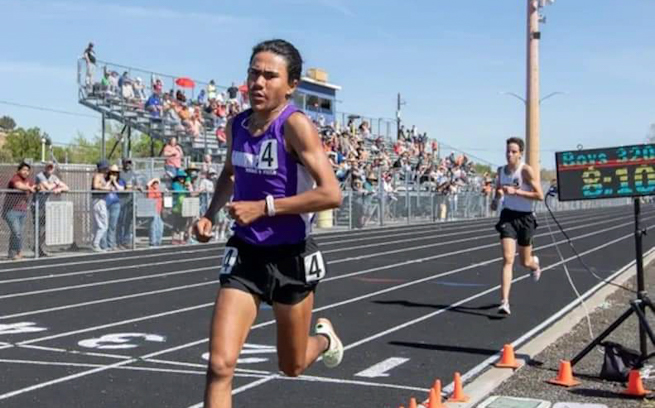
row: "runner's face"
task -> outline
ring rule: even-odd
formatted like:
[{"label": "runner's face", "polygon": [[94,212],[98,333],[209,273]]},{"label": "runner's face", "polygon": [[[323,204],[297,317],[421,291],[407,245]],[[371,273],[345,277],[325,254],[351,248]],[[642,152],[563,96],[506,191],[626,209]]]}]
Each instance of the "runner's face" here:
[{"label": "runner's face", "polygon": [[515,165],[519,164],[522,156],[522,154],[520,151],[519,146],[515,143],[508,143],[506,149],[506,155],[507,163],[511,165]]},{"label": "runner's face", "polygon": [[284,57],[268,51],[258,53],[254,56],[248,70],[248,76],[247,83],[249,94],[249,98],[251,106],[254,111],[270,111],[287,103],[288,96],[292,94],[295,89],[297,80],[293,84],[289,84],[287,66],[287,62]]}]

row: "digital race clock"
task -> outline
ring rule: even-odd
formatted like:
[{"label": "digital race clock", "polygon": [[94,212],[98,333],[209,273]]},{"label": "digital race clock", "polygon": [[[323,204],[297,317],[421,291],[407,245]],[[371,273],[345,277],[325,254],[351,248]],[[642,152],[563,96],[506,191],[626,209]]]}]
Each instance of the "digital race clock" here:
[{"label": "digital race clock", "polygon": [[556,159],[559,201],[563,201],[654,195],[655,193],[655,145],[649,144],[640,145],[560,152],[556,152]]}]

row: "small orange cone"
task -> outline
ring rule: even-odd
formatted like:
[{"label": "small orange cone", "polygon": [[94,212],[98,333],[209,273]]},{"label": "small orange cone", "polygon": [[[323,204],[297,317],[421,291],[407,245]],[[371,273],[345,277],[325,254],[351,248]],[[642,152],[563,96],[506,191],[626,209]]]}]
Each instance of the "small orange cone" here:
[{"label": "small orange cone", "polygon": [[628,388],[622,394],[638,397],[642,397],[652,392],[644,389],[642,379],[639,370],[632,369],[629,374]]},{"label": "small orange cone", "polygon": [[462,384],[460,373],[456,372],[454,375],[454,389],[453,393],[447,402],[459,402],[461,403],[468,402],[470,398],[464,394]]},{"label": "small orange cone", "polygon": [[430,391],[430,397],[428,403],[427,408],[445,408],[442,402],[441,387],[441,381],[436,379],[434,386]]},{"label": "small orange cone", "polygon": [[558,376],[556,378],[546,381],[549,383],[562,386],[569,387],[575,386],[580,384],[580,382],[574,379],[570,362],[566,360],[561,360],[560,365]]},{"label": "small orange cone", "polygon": [[515,358],[514,350],[512,344],[506,344],[503,349],[502,355],[500,361],[494,365],[498,368],[511,368],[515,369],[519,367],[519,365]]},{"label": "small orange cone", "polygon": [[412,398],[410,399],[409,408],[417,408],[417,402],[415,398]]}]

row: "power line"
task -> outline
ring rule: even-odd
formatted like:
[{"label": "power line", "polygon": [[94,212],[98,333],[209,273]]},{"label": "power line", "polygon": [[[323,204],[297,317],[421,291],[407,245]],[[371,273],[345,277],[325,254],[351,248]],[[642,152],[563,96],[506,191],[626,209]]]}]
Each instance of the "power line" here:
[{"label": "power line", "polygon": [[74,112],[67,111],[46,107],[31,105],[17,103],[8,101],[0,100],[0,104],[30,109],[49,112],[63,114],[80,117],[86,117],[91,118],[98,119],[98,117],[94,115],[78,113]]}]

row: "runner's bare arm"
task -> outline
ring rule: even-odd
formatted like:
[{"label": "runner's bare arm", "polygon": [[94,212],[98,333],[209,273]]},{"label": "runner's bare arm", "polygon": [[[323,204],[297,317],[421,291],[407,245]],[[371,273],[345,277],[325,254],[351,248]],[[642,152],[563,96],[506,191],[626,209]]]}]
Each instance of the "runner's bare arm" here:
[{"label": "runner's bare arm", "polygon": [[315,127],[305,115],[297,113],[290,116],[285,124],[284,132],[288,150],[295,152],[298,158],[308,171],[317,184],[316,188],[292,197],[281,198],[275,200],[275,208],[276,214],[297,214],[320,211],[337,207],[341,205],[342,197],[339,185],[325,153],[321,145],[321,141]]},{"label": "runner's bare arm", "polygon": [[527,164],[523,166],[522,172],[522,176],[526,183],[527,183],[532,187],[533,191],[529,191],[517,190],[516,195],[529,199],[537,201],[543,201],[544,197],[542,189],[540,183],[538,183],[534,175],[534,170]]}]

